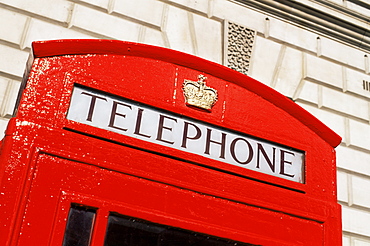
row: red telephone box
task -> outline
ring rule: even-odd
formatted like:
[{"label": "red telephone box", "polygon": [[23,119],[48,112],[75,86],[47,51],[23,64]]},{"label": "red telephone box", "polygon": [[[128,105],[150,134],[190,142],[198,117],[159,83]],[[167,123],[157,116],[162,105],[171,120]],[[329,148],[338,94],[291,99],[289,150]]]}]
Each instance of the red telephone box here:
[{"label": "red telephone box", "polygon": [[340,137],[296,104],[268,87],[246,76],[222,66],[193,56],[162,48],[126,42],[106,40],[62,40],[33,43],[33,54],[14,117],[10,121],[2,143],[0,159],[0,209],[0,245],[251,245],[341,245],[341,218],[336,196],[335,148],[340,142]]}]

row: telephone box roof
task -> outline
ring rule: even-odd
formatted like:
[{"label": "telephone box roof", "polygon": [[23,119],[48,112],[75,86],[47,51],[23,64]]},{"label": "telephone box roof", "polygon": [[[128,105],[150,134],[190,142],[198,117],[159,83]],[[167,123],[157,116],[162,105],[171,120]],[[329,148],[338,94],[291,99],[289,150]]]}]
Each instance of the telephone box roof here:
[{"label": "telephone box roof", "polygon": [[191,55],[177,51],[171,50],[165,48],[130,42],[126,42],[115,40],[83,39],[69,39],[65,40],[37,41],[32,43],[33,57],[37,58],[68,55],[105,54],[125,55],[143,57],[170,62],[182,66],[199,70],[235,84],[244,88],[258,95],[286,112],[301,122],[314,132],[334,148],[341,143],[341,137],[312,115],[288,98],[271,88],[245,75],[219,64]]}]

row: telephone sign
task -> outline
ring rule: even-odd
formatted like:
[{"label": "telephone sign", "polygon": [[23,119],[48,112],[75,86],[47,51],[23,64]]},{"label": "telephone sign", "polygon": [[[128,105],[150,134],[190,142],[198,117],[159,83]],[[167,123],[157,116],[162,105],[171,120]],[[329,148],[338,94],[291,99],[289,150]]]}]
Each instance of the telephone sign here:
[{"label": "telephone sign", "polygon": [[196,154],[216,160],[297,182],[303,183],[303,171],[304,153],[293,149],[258,139],[254,139],[241,133],[237,133],[188,118],[183,117],[145,105],[141,105],[136,102],[127,100],[84,88],[74,87],[68,112],[67,119],[126,135],[132,137]]}]

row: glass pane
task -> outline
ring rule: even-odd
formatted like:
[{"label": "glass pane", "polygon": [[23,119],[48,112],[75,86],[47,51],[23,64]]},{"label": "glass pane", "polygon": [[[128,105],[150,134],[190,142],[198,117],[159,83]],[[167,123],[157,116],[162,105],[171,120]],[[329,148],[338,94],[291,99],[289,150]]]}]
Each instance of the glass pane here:
[{"label": "glass pane", "polygon": [[108,222],[108,226],[104,246],[188,246],[192,245],[203,246],[252,246],[254,245],[228,240],[229,239],[220,238],[181,229],[164,225],[157,224],[147,221],[115,214],[110,214]]},{"label": "glass pane", "polygon": [[83,206],[73,205],[70,209],[65,233],[64,238],[63,246],[89,246],[90,242],[93,225],[96,213],[96,211],[92,209],[89,209]]}]

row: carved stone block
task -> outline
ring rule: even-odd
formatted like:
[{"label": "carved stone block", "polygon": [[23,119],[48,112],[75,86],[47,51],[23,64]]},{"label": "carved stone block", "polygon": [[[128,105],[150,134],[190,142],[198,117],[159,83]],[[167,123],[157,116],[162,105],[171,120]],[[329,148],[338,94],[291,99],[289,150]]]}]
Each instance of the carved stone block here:
[{"label": "carved stone block", "polygon": [[227,21],[225,24],[226,26],[225,30],[226,38],[225,43],[226,47],[225,48],[225,52],[224,65],[232,69],[247,75],[249,69],[252,50],[256,34],[256,31],[235,23]]}]

